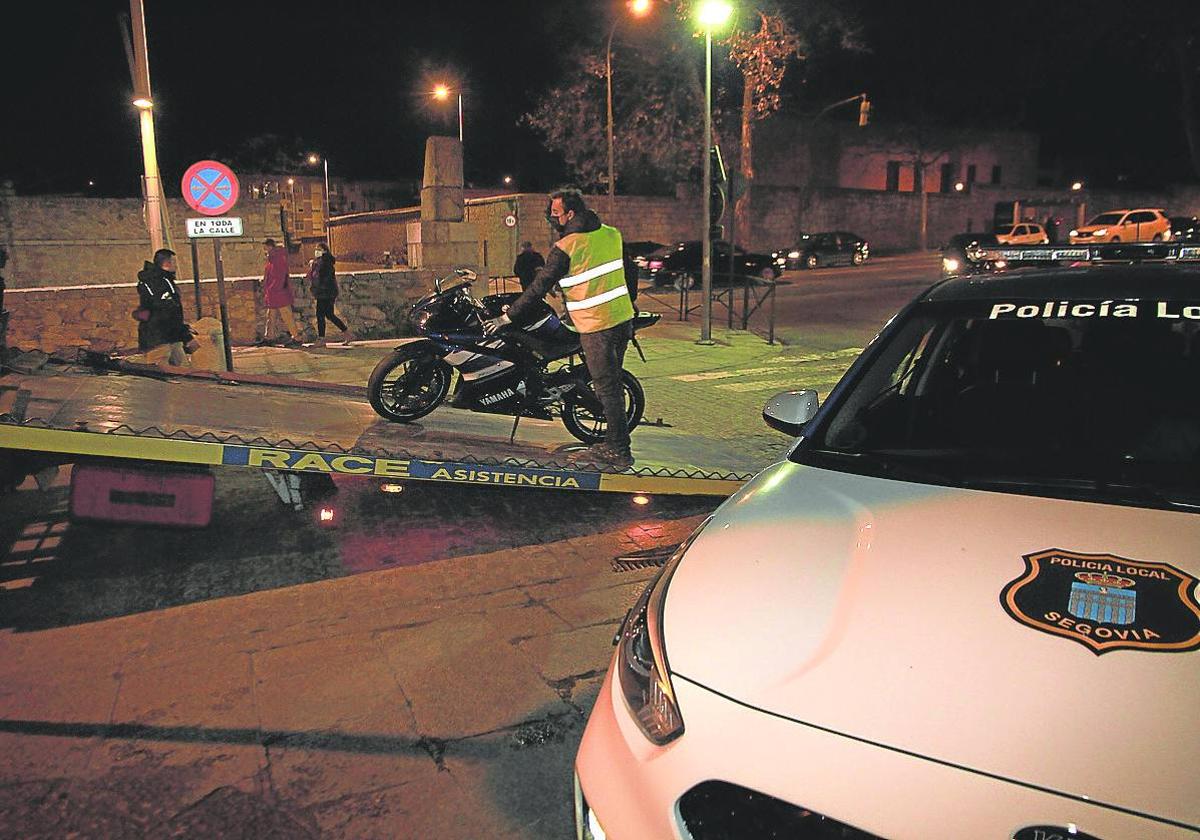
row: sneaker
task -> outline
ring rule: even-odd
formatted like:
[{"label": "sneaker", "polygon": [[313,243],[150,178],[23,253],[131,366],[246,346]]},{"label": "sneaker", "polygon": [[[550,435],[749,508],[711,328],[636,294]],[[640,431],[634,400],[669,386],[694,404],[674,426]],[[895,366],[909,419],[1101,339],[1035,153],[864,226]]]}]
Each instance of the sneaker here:
[{"label": "sneaker", "polygon": [[323,348],[327,346],[327,341],[325,337],[321,336],[316,338],[313,343],[313,346],[317,348]]},{"label": "sneaker", "polygon": [[348,330],[342,332],[341,339],[342,344],[349,347],[356,338],[356,337],[352,331]]},{"label": "sneaker", "polygon": [[585,449],[572,454],[570,460],[577,463],[590,463],[598,465],[610,466],[622,469],[627,468],[633,465],[634,459],[628,448],[618,448],[606,443],[599,443],[590,446]]},{"label": "sneaker", "polygon": [[293,336],[288,335],[280,342],[280,346],[287,348],[294,348],[303,347],[302,343]]}]

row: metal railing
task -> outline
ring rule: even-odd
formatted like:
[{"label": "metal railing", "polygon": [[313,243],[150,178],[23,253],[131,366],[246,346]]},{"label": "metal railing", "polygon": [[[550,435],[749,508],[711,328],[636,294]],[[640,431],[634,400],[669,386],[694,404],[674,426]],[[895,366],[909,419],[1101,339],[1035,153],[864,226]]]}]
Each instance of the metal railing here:
[{"label": "metal railing", "polygon": [[[765,306],[767,315],[766,336],[769,344],[774,344],[775,328],[775,305],[777,281],[751,275],[734,275],[730,284],[714,285],[711,291],[714,317],[718,307],[723,307],[726,313],[727,329],[749,330],[751,317]],[[664,287],[657,293],[654,287],[640,291],[640,296],[654,300],[677,314],[677,321],[689,321],[692,314],[702,308],[702,291],[697,288],[690,288],[687,282],[670,287]],[[730,276],[726,274],[720,276],[722,281]],[[739,315],[738,308],[738,297],[741,303]]]}]

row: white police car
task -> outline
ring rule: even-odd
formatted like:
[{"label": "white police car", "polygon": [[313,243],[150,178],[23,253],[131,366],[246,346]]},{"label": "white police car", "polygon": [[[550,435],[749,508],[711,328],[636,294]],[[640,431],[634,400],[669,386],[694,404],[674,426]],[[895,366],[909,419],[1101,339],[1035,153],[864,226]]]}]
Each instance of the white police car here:
[{"label": "white police car", "polygon": [[624,622],[610,670],[588,723],[576,761],[576,823],[581,838],[1077,838],[1195,837],[1200,830],[1200,396],[1200,266],[1187,266],[1173,245],[1164,263],[1082,265],[943,280],[903,310],[862,354],[819,410],[813,391],[780,395],[763,412],[771,425],[800,436],[786,459],[762,472],[726,503],[679,549]]}]

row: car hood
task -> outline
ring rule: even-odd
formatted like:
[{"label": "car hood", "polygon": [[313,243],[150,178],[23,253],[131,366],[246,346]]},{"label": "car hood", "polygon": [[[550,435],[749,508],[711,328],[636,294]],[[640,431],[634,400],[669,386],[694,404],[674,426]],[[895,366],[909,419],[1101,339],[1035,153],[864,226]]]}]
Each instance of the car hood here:
[{"label": "car hood", "polygon": [[[1094,650],[1075,639],[1031,627],[1017,618],[1022,609],[1036,622],[1051,612],[1068,620],[1077,564],[1048,565],[1048,556],[1104,555],[1172,567],[1197,576],[1200,515],[930,486],[836,472],[784,462],[767,469],[720,508],[688,551],[671,580],[665,602],[664,637],[671,672],[755,708],[924,758],[1174,820],[1200,824],[1194,767],[1200,736],[1200,653],[1139,649]],[[1142,598],[1137,619],[1123,631],[1193,619],[1185,582],[1173,589],[1138,579],[1133,587]],[[1002,594],[1023,577],[1028,579],[1007,609]]]}]

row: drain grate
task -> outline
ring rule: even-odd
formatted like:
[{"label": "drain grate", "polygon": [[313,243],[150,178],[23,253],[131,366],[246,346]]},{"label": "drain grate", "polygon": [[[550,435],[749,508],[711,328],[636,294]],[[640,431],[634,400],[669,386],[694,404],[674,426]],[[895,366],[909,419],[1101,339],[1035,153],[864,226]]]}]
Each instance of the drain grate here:
[{"label": "drain grate", "polygon": [[611,568],[614,573],[628,572],[658,567],[662,567],[678,548],[678,543],[668,546],[632,552],[613,558]]}]

